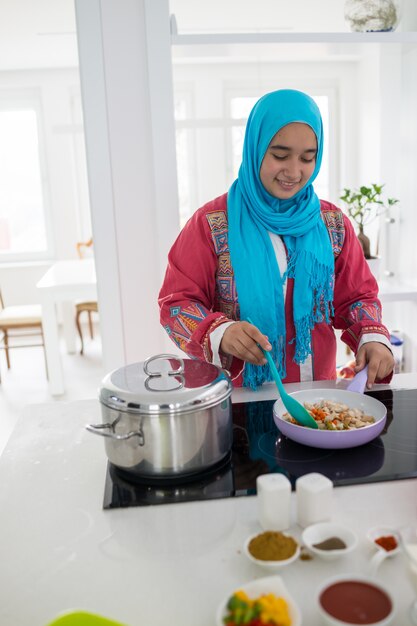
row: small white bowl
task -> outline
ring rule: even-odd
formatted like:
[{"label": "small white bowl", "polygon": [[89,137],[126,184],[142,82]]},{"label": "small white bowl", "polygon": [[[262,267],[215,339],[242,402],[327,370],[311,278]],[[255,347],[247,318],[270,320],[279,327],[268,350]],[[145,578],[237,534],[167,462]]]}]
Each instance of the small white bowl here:
[{"label": "small white bowl", "polygon": [[[329,522],[323,522],[308,526],[302,533],[302,541],[308,550],[319,557],[325,560],[334,560],[349,553],[357,546],[358,540],[357,535],[349,528],[340,524]],[[340,539],[346,544],[345,548],[326,550],[320,549],[313,546],[333,537],[336,537]]]},{"label": "small white bowl", "polygon": [[288,591],[281,577],[277,575],[273,575],[255,580],[235,588],[224,600],[220,605],[217,611],[216,620],[216,626],[224,626],[223,618],[227,615],[227,604],[233,593],[239,590],[243,591],[252,599],[258,598],[262,595],[272,593],[278,597],[282,597],[287,603],[291,620],[291,626],[301,626],[301,611]]},{"label": "small white bowl", "polygon": [[[367,533],[367,538],[376,550],[369,563],[369,574],[374,577],[379,567],[385,559],[393,557],[401,552],[400,537],[398,532],[391,528],[387,527],[372,527]],[[387,536],[393,536],[397,542],[397,547],[391,550],[387,550],[374,541],[380,537],[385,537]]]},{"label": "small white bowl", "polygon": [[270,570],[275,570],[283,567],[295,561],[299,557],[300,553],[300,545],[298,541],[293,536],[286,533],[281,533],[286,536],[293,538],[297,545],[296,549],[293,555],[289,559],[275,561],[258,559],[251,554],[249,550],[249,545],[252,539],[264,533],[260,532],[255,534],[248,537],[244,544],[244,552],[248,559],[254,563],[265,569]]},{"label": "small white bowl", "polygon": [[[367,613],[370,618],[377,607],[382,613],[371,622],[367,622],[368,626],[388,626],[393,623],[395,612],[395,607],[392,594],[385,586],[373,578],[360,575],[355,573],[336,576],[325,581],[317,591],[317,603],[319,612],[323,622],[327,626],[351,626],[363,624],[363,615]],[[349,604],[345,601],[347,594],[349,595]],[[343,585],[349,585],[350,589],[344,588]],[[353,620],[359,616],[358,622]],[[334,598],[328,597],[330,593]]]},{"label": "small white bowl", "polygon": [[[388,555],[392,555],[399,552],[400,542],[400,537],[398,532],[394,529],[389,527],[374,527],[368,530],[367,537],[370,542],[375,549],[386,551]],[[391,551],[387,551],[381,546],[374,541],[381,537],[385,537],[387,536],[392,536],[396,539],[397,543],[397,548]]]}]

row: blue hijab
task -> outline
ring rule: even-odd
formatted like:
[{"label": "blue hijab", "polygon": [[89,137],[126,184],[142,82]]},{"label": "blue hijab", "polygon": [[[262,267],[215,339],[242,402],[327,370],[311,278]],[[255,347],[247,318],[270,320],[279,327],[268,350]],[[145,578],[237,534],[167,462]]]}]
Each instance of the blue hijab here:
[{"label": "blue hijab", "polygon": [[[245,320],[249,317],[272,344],[272,354],[282,378],[286,377],[285,350],[287,340],[295,343],[295,362],[301,364],[311,353],[311,330],[317,322],[325,320],[329,323],[333,310],[334,259],[328,232],[321,217],[320,202],[312,185],[320,169],[323,146],[323,132],[320,111],[312,98],[301,92],[293,90],[280,90],[265,95],[253,107],[246,126],[242,160],[238,175],[228,193],[227,204],[229,228],[229,247],[240,308],[240,319]],[[311,127],[317,138],[317,152],[314,172],[306,185],[290,199],[280,200],[267,193],[260,179],[260,170],[263,159],[271,140],[282,127],[295,122],[304,123]],[[295,337],[286,337],[283,283],[287,277],[294,279],[293,314]],[[245,363],[244,385],[255,388],[272,378],[268,365],[260,367]],[[276,233],[283,238],[288,254],[288,268],[281,277],[269,232]]]}]

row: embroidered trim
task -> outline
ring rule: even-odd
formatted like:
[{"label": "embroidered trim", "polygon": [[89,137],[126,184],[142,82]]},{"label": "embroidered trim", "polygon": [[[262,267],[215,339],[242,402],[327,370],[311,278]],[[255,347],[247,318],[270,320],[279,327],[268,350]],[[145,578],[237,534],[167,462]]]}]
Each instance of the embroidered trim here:
[{"label": "embroidered trim", "polygon": [[351,327],[347,328],[344,332],[348,334],[352,338],[356,345],[358,345],[363,335],[372,333],[381,335],[385,337],[389,340],[389,332],[384,327],[372,325],[370,325],[360,328],[360,333],[358,335],[354,333]]},{"label": "embroidered trim", "polygon": [[214,245],[214,249],[218,258],[216,278],[215,306],[214,310],[218,310],[230,320],[239,320],[239,306],[237,302],[237,292],[228,244],[228,227],[227,214],[225,210],[209,212],[206,216]]},{"label": "embroidered trim", "polygon": [[170,307],[170,315],[171,317],[175,317],[178,316],[181,310],[180,306],[174,306]]},{"label": "embroidered trim", "polygon": [[345,238],[345,229],[342,211],[330,210],[321,212],[322,218],[327,228],[335,257],[339,256],[342,250]]},{"label": "embroidered trim", "polygon": [[361,330],[360,336],[361,338],[364,334],[373,333],[380,334],[388,338],[389,340],[389,335],[388,331],[384,328],[380,326],[375,326],[371,325],[369,326],[363,327]]},{"label": "embroidered trim", "polygon": [[382,314],[381,309],[377,302],[367,304],[360,301],[353,303],[350,307],[350,318],[353,322],[369,320],[375,322],[381,323],[382,319]]},{"label": "embroidered trim", "polygon": [[186,345],[190,342],[192,333],[197,329],[199,323],[205,319],[206,315],[204,309],[197,303],[191,303],[186,307],[182,309],[179,307],[171,307],[170,311],[171,316],[175,316],[170,336],[181,349],[181,350],[186,351]]},{"label": "embroidered trim", "polygon": [[220,231],[227,231],[228,224],[227,220],[226,211],[224,210],[217,210],[213,211],[209,211],[206,215],[211,230]]},{"label": "embroidered trim", "polygon": [[216,211],[205,214],[208,222],[214,244],[215,251],[217,255],[221,254],[223,252],[228,252],[228,240],[227,236],[228,232],[228,225],[225,211]]}]

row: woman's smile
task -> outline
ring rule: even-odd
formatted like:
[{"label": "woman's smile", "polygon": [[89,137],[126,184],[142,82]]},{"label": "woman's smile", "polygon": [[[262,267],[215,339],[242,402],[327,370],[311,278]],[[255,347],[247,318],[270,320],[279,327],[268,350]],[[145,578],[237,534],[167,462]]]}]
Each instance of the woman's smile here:
[{"label": "woman's smile", "polygon": [[299,185],[300,181],[301,180],[295,181],[286,181],[281,179],[277,179],[278,184],[286,191],[289,191],[294,190],[295,187]]}]

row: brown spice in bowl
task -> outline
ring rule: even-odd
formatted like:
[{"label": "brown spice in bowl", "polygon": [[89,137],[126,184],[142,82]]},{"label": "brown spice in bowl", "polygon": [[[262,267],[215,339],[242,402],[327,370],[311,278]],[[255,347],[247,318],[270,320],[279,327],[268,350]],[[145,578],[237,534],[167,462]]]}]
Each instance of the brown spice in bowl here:
[{"label": "brown spice in bowl", "polygon": [[347,547],[346,543],[341,539],[337,537],[331,537],[319,543],[313,544],[312,543],[312,547],[321,550],[325,550],[327,551],[344,549]]},{"label": "brown spice in bowl", "polygon": [[296,551],[298,544],[293,538],[276,531],[267,531],[258,535],[251,540],[248,546],[248,549],[250,553],[254,558],[265,561],[279,561],[288,559],[292,557]]}]

